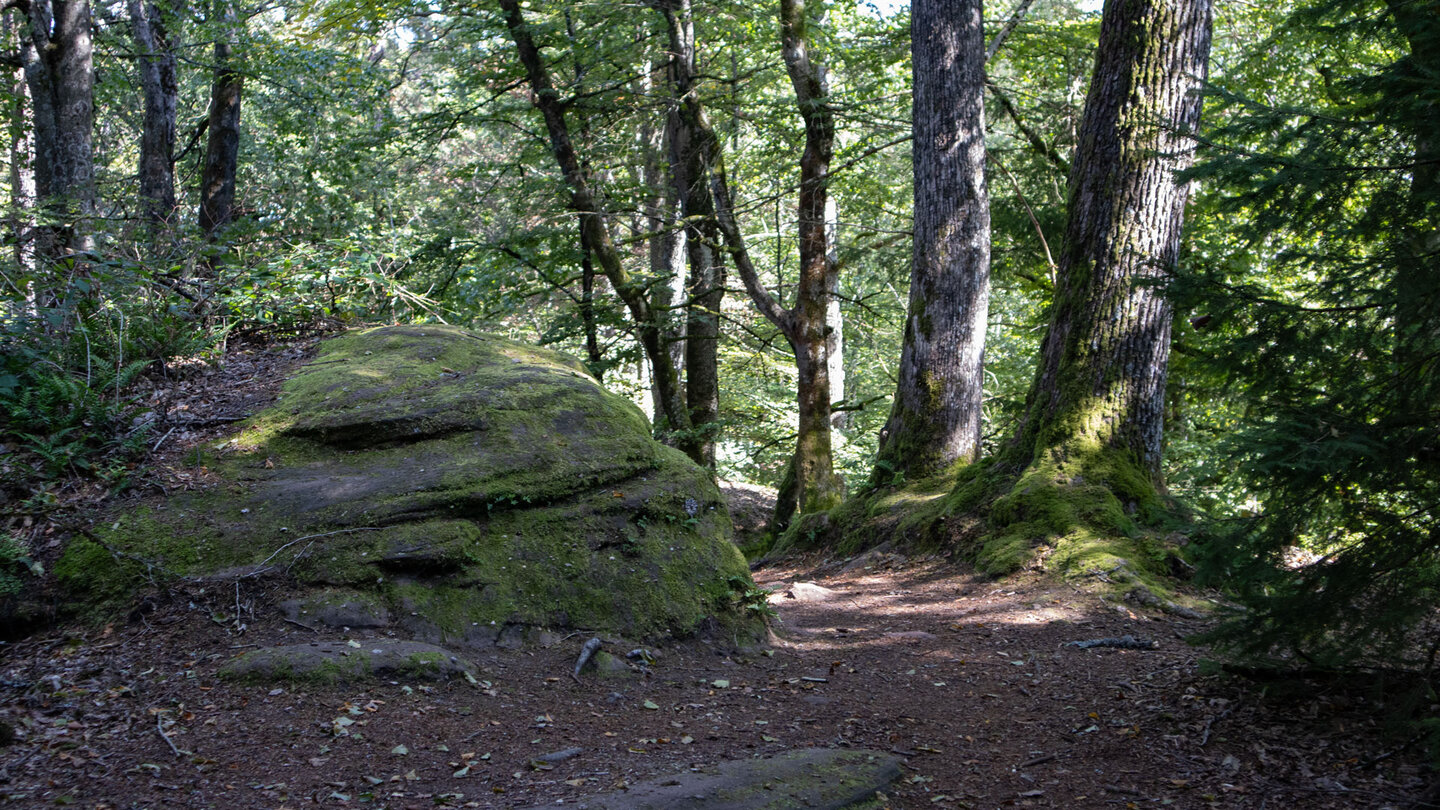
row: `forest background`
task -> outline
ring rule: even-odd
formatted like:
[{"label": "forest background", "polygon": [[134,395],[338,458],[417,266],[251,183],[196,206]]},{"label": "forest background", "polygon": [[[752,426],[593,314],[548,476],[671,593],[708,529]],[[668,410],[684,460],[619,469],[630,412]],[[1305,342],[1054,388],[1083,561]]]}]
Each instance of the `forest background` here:
[{"label": "forest background", "polygon": [[[911,476],[879,447],[897,388],[911,294],[913,224],[911,21],[905,9],[858,3],[513,3],[326,2],[278,4],[16,0],[5,5],[6,243],[0,274],[6,588],[36,574],[34,535],[80,479],[122,492],[166,425],[154,407],[128,393],[141,376],[182,374],[186,359],[220,357],[228,342],[372,323],[440,320],[563,347],[655,416],[657,434],[727,478],[781,487],[780,523],[898,493],[955,493],[946,506],[995,523],[989,508],[1007,493],[994,465],[952,463]],[[1232,647],[1301,666],[1396,665],[1431,673],[1440,645],[1429,623],[1440,576],[1439,277],[1435,224],[1440,206],[1440,6],[1431,0],[1216,1],[1204,116],[1194,139],[1200,150],[1179,258],[1148,282],[1173,304],[1162,452],[1148,478],[1157,505],[1102,529],[1137,544],[1180,530],[1194,543],[1184,556],[1249,607],[1234,616]],[[977,457],[998,459],[1024,420],[1062,263],[1072,173],[1103,15],[1098,7],[1064,0],[1026,0],[984,9],[984,174],[988,187],[990,277]],[[822,432],[830,455],[824,470],[793,463]],[[725,185],[697,195],[685,176],[714,178],[723,158]],[[805,410],[818,361],[829,391]],[[1111,0],[1104,13],[1175,5]],[[568,167],[556,131],[571,141]]]}]

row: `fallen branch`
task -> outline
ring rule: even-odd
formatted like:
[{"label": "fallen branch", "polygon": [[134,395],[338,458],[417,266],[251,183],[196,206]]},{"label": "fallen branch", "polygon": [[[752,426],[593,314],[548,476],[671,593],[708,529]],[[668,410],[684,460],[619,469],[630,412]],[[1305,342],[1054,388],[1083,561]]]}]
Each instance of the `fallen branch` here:
[{"label": "fallen branch", "polygon": [[554,766],[553,765],[573,758],[582,753],[583,749],[579,747],[573,747],[562,750],[533,757],[529,762],[533,766],[537,763]]},{"label": "fallen branch", "polygon": [[579,675],[586,663],[590,661],[595,652],[599,649],[602,643],[599,637],[592,637],[583,647],[574,668],[572,674],[572,678],[576,683],[580,683]]},{"label": "fallen branch", "polygon": [[173,752],[177,758],[183,758],[185,755],[175,744],[171,738],[165,731],[163,727],[164,717],[164,713],[157,713],[157,732]]},{"label": "fallen branch", "polygon": [[[303,541],[313,541],[317,539],[348,533],[370,531],[381,531],[382,527],[357,527],[349,529],[345,529],[299,537],[279,547],[253,570],[239,577],[241,579],[257,577],[269,571],[268,565],[273,560],[284,550]],[[292,559],[291,564],[308,552],[309,545]]]},{"label": "fallen branch", "polygon": [[1099,648],[1111,648],[1149,650],[1158,649],[1158,642],[1142,639],[1129,635],[1118,637],[1112,637],[1068,642],[1065,646],[1074,646],[1082,649]]}]

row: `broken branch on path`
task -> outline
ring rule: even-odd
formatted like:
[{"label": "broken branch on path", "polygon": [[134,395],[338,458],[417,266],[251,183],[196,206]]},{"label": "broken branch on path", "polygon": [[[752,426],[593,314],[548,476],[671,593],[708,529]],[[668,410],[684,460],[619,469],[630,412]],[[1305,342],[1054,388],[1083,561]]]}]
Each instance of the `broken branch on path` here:
[{"label": "broken branch on path", "polygon": [[1068,642],[1065,646],[1074,646],[1082,649],[1099,648],[1106,648],[1151,650],[1158,649],[1158,643],[1150,640],[1138,638],[1130,635],[1125,635],[1120,637],[1111,637],[1079,641]]}]

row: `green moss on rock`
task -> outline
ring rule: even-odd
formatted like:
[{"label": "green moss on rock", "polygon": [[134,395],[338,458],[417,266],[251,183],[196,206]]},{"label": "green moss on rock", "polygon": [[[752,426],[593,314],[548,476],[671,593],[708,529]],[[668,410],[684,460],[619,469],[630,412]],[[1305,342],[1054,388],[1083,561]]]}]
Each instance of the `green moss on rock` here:
[{"label": "green moss on rock", "polygon": [[[749,579],[746,564],[734,544],[721,495],[703,469],[652,439],[645,418],[632,403],[608,393],[574,361],[553,352],[444,326],[380,328],[336,338],[286,386],[279,402],[244,423],[205,460],[226,482],[209,492],[180,495],[150,509],[115,516],[95,532],[98,542],[173,575],[197,577],[286,573],[304,584],[368,595],[400,622],[431,639],[488,644],[507,625],[574,627],[638,637],[674,636],[718,626],[730,637],[754,637],[761,625],[729,598],[731,578]],[[74,544],[67,555],[76,591],[120,593],[105,567],[93,566],[96,545]]]}]

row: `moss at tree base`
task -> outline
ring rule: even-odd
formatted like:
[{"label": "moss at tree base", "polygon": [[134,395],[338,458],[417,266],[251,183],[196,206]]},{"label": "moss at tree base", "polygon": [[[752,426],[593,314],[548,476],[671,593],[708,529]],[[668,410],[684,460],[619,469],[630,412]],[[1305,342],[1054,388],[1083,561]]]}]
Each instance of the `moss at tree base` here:
[{"label": "moss at tree base", "polygon": [[969,465],[942,476],[862,492],[831,511],[804,515],[777,539],[769,557],[816,550],[847,557],[881,546],[917,553],[944,553],[975,565],[982,572],[999,577],[1030,568],[1071,580],[1092,579],[1122,592],[1140,585],[1162,598],[1174,595],[1171,574],[1180,551],[1164,539],[1183,518],[1178,506],[1162,497],[1143,470],[1122,451],[1110,448],[1079,450],[1057,448],[1042,454],[1018,475],[992,459]]}]

